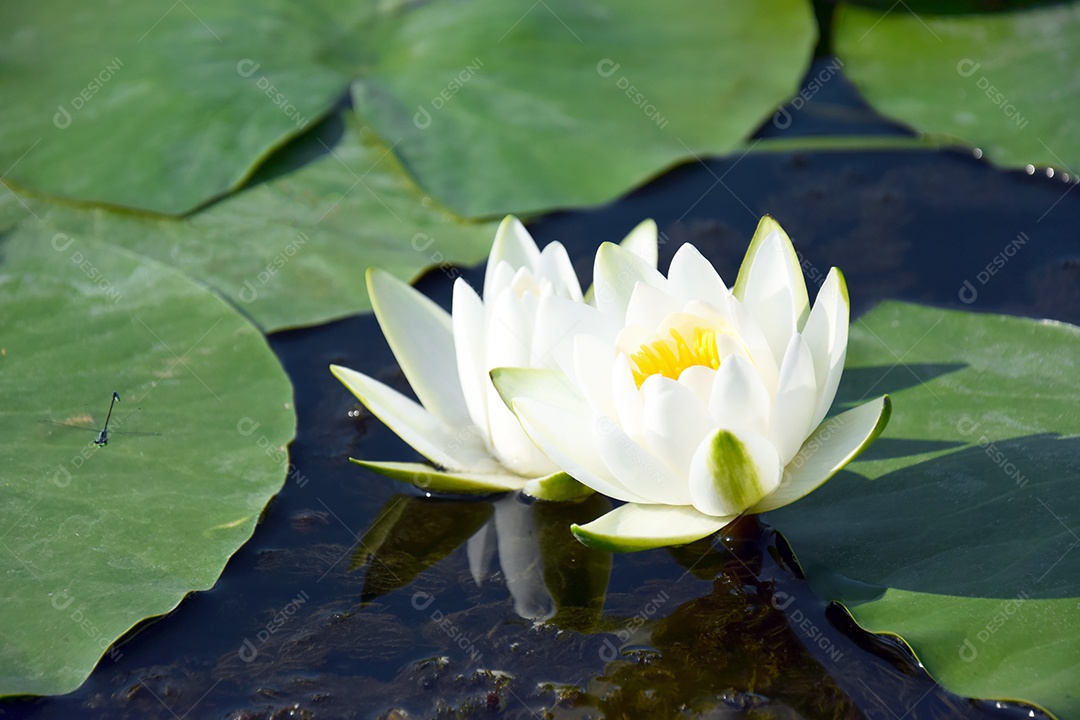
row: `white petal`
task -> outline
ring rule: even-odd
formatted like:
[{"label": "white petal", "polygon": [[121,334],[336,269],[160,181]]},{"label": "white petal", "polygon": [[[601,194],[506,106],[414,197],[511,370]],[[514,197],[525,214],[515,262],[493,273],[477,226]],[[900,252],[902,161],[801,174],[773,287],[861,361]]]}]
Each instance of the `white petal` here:
[{"label": "white petal", "polygon": [[708,303],[718,308],[726,305],[730,292],[710,262],[692,244],[683,244],[672,258],[668,273],[668,290],[683,303],[696,300]]},{"label": "white petal", "polygon": [[770,436],[780,455],[782,465],[786,464],[798,451],[803,442],[814,428],[812,424],[818,396],[813,359],[806,343],[800,335],[794,335],[791,339],[782,364],[771,417]]},{"label": "white petal", "polygon": [[702,442],[694,456],[690,473],[690,491],[695,509],[710,515],[729,517],[746,511],[775,489],[780,484],[782,467],[773,444],[763,436],[752,434],[737,435],[729,430],[721,428],[709,434]]},{"label": "white petal", "polygon": [[451,428],[410,398],[371,377],[340,366],[330,365],[331,372],[377,417],[408,444],[437,465],[456,471],[484,472],[497,472],[502,469],[484,448],[477,429],[471,425],[458,428]]},{"label": "white petal", "polygon": [[469,413],[474,424],[489,433],[487,406],[488,369],[485,363],[486,344],[485,339],[485,309],[479,296],[463,278],[457,278],[453,290],[453,311],[452,320],[460,384]]},{"label": "white petal", "polygon": [[578,386],[584,394],[592,409],[610,417],[618,417],[612,393],[611,375],[616,359],[615,349],[611,344],[605,343],[595,336],[582,334],[575,337],[574,344],[574,375]]},{"label": "white petal", "polygon": [[685,476],[679,476],[665,461],[651,453],[625,434],[612,420],[596,413],[593,418],[593,430],[596,447],[607,468],[620,484],[648,502],[667,504],[686,505],[690,503],[690,499]]},{"label": "white petal", "polygon": [[598,492],[613,498],[630,501],[642,501],[641,497],[622,486],[606,468],[593,442],[592,415],[584,405],[576,410],[555,407],[529,398],[514,400],[514,410],[530,438],[564,471],[583,484]]},{"label": "white petal", "polygon": [[492,388],[492,398],[489,404],[489,413],[492,431],[492,444],[496,455],[502,464],[516,473],[526,477],[533,478],[550,475],[559,469],[530,438],[521,425],[515,414],[501,400]]},{"label": "white petal", "polygon": [[849,320],[849,299],[844,277],[837,268],[832,268],[819,292],[802,333],[813,357],[817,384],[817,400],[812,426],[817,426],[825,417],[835,396],[844,366],[848,336]]},{"label": "white petal", "polygon": [[572,525],[571,530],[580,542],[592,548],[604,551],[637,551],[673,545],[686,544],[710,535],[722,528],[737,516],[715,517],[703,514],[689,506],[682,506],[647,504],[626,504],[585,525]]},{"label": "white petal", "polygon": [[506,262],[501,262],[492,269],[489,264],[482,296],[489,314],[493,299],[509,288],[516,274],[516,269]]},{"label": "white petal", "polygon": [[384,334],[415,394],[426,409],[446,424],[453,426],[466,425],[473,423],[460,384],[451,317],[448,313],[420,292],[386,272],[373,268],[367,274],[367,283],[372,305]]},{"label": "white petal", "polygon": [[579,302],[583,300],[580,284],[570,259],[564,246],[558,242],[552,242],[541,251],[540,258],[537,268],[539,277],[552,282],[554,292],[557,296],[567,298]]},{"label": "white petal", "polygon": [[839,471],[872,443],[885,429],[891,414],[891,402],[887,395],[833,417],[820,426],[805,442],[799,452],[785,468],[781,485],[753,508],[752,512],[766,512],[794,502],[814,490]]},{"label": "white petal", "polygon": [[621,428],[634,439],[644,439],[643,400],[632,374],[627,356],[619,353],[612,370],[612,397],[617,413],[616,419]]},{"label": "white petal", "polygon": [[779,374],[779,362],[774,356],[766,338],[757,323],[743,305],[738,301],[733,299],[729,308],[735,320],[735,326],[740,337],[758,374],[762,379],[771,396],[775,396]]},{"label": "white petal", "polygon": [[502,367],[532,367],[531,356],[531,343],[536,312],[529,312],[529,299],[536,301],[535,297],[520,297],[508,288],[488,303],[488,318],[486,330],[484,363],[487,368]]},{"label": "white petal", "polygon": [[639,257],[651,267],[655,268],[658,263],[658,231],[656,223],[652,219],[647,219],[638,224],[618,245],[623,248],[633,253]]},{"label": "white petal", "polygon": [[613,318],[603,316],[596,308],[586,304],[555,296],[544,296],[538,302],[533,340],[533,349],[536,357],[545,359],[544,365],[550,367],[557,366],[569,375],[574,375],[574,338],[579,334],[595,335],[604,343],[613,344],[619,327]]},{"label": "white petal", "polygon": [[[500,263],[508,263],[511,277],[520,268],[525,267],[534,270],[539,263],[540,253],[532,237],[516,217],[508,216],[500,223],[488,260],[485,275],[483,296],[486,302],[503,290],[508,281],[505,277],[505,270],[499,271]],[[496,278],[496,272],[502,272],[503,278]]]},{"label": "white petal", "polygon": [[531,399],[568,410],[588,410],[577,388],[563,372],[554,369],[501,367],[491,370],[492,383],[498,391],[505,406],[510,407],[516,399]]},{"label": "white petal", "polygon": [[652,330],[658,327],[666,317],[681,310],[681,303],[663,290],[639,281],[634,287],[627,307],[625,325],[630,326],[637,326]]},{"label": "white petal", "polygon": [[690,390],[699,400],[704,407],[708,408],[717,370],[704,366],[699,365],[686,368],[680,375],[678,380],[679,384]]},{"label": "white petal", "polygon": [[627,307],[636,282],[642,282],[664,289],[667,281],[657,270],[635,254],[611,243],[603,243],[597,252],[594,264],[594,289],[597,308],[606,315],[616,318],[620,323],[624,321]]},{"label": "white petal", "polygon": [[810,307],[800,263],[789,238],[780,226],[770,216],[764,216],[759,224],[743,262],[732,293],[740,300],[759,324],[767,339],[775,360],[779,363],[793,334],[803,327]]},{"label": "white petal", "polygon": [[665,488],[666,495],[653,500],[670,504],[690,504],[688,481],[691,461],[701,441],[709,430],[709,417],[707,407],[692,390],[671,379],[655,375],[646,379],[641,388],[643,401],[644,434],[648,449],[669,467],[678,480],[679,488]]},{"label": "white petal", "polygon": [[[537,297],[530,295],[519,297],[508,287],[494,301],[487,326],[485,366],[489,368],[502,367],[532,367],[531,340],[535,311],[530,308],[530,303],[536,303]],[[529,439],[511,411],[501,400],[495,387],[489,383],[487,387],[487,411],[491,445],[500,462],[518,474],[530,477],[552,474],[557,469]]]},{"label": "white petal", "polygon": [[731,429],[739,434],[749,433],[768,436],[772,400],[762,380],[749,360],[738,356],[731,356],[724,360],[716,374],[709,403],[709,408],[713,426]]}]

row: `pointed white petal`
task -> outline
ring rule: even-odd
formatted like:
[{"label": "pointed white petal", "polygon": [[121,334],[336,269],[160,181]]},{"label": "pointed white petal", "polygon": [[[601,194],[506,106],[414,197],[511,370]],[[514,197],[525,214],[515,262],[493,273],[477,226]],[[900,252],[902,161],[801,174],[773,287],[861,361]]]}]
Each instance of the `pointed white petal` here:
[{"label": "pointed white petal", "polygon": [[640,326],[651,331],[657,329],[666,317],[681,310],[681,303],[663,290],[648,284],[639,282],[634,287],[627,307],[625,325],[630,326]]},{"label": "pointed white petal", "polygon": [[507,262],[501,262],[492,270],[489,264],[482,295],[486,307],[490,313],[491,301],[509,288],[518,271]]},{"label": "pointed white petal", "polygon": [[715,377],[717,371],[705,366],[698,365],[687,368],[679,375],[678,383],[689,390],[696,396],[703,407],[708,408]]},{"label": "pointed white petal", "polygon": [[731,356],[724,360],[716,374],[709,403],[709,409],[713,426],[731,429],[740,434],[749,433],[768,436],[772,400],[764,384],[750,361],[743,357]]},{"label": "pointed white petal", "polygon": [[588,412],[588,408],[576,387],[564,373],[559,370],[536,368],[499,367],[491,370],[491,379],[501,398],[501,403],[510,408],[516,399],[531,399],[572,411]]},{"label": "pointed white petal", "polygon": [[726,305],[730,292],[712,265],[693,245],[683,244],[672,258],[668,273],[668,289],[683,304],[694,300],[708,303],[718,309]]},{"label": "pointed white petal", "polygon": [[504,274],[501,279],[495,277],[501,263],[509,264],[511,277],[519,268],[526,267],[534,270],[539,263],[540,253],[532,237],[516,217],[507,216],[500,224],[489,256],[485,274],[483,297],[486,302],[503,290],[507,281]]},{"label": "pointed white petal", "polygon": [[530,478],[546,476],[560,470],[529,437],[514,412],[502,402],[496,391],[492,388],[492,396],[489,402],[489,414],[492,431],[492,443],[495,454],[499,461],[510,470],[520,475]]},{"label": "pointed white petal", "polygon": [[635,254],[651,267],[655,268],[658,263],[658,229],[656,224],[652,219],[647,219],[638,224],[619,244],[622,248]]},{"label": "pointed white petal", "polygon": [[545,366],[556,366],[569,374],[574,374],[573,353],[574,338],[580,334],[594,335],[609,345],[613,343],[620,326],[611,318],[603,316],[596,308],[586,304],[555,296],[544,296],[538,302],[533,339],[533,349],[535,357],[549,359],[553,362],[544,362]]},{"label": "pointed white petal", "polygon": [[[651,268],[656,268],[658,263],[658,238],[657,227],[654,221],[648,219],[643,221],[630,232],[619,244],[621,248],[632,253]],[[585,294],[585,302],[595,306],[596,302],[595,295],[596,285],[590,286]]]},{"label": "pointed white petal", "polygon": [[488,433],[487,393],[488,375],[485,363],[485,309],[479,296],[463,278],[457,278],[453,290],[453,308],[452,321],[461,389],[473,424]]},{"label": "pointed white petal", "polygon": [[812,423],[818,397],[813,359],[806,343],[798,334],[791,339],[783,360],[771,417],[770,436],[780,455],[782,465],[786,464],[798,451],[804,441],[814,428]]},{"label": "pointed white petal", "polygon": [[486,303],[488,314],[486,329],[484,363],[487,368],[502,367],[532,367],[531,342],[536,312],[529,313],[529,300],[536,301],[535,297],[519,297],[511,288],[507,288],[494,299]]},{"label": "pointed white petal", "polygon": [[810,308],[800,262],[788,236],[770,216],[764,216],[761,220],[740,269],[733,293],[753,315],[767,338],[775,359],[779,363],[792,335],[804,326]]},{"label": "pointed white petal", "polygon": [[593,441],[592,414],[584,408],[579,411],[556,407],[528,398],[514,400],[513,405],[515,412],[529,436],[557,466],[580,482],[596,491],[616,499],[641,502],[641,497],[622,486],[606,468]]},{"label": "pointed white petal", "polygon": [[[510,287],[494,299],[487,327],[487,342],[485,363],[486,367],[532,367],[531,338],[535,313],[529,306],[538,300],[534,295],[518,296]],[[520,426],[512,412],[501,400],[495,386],[487,384],[487,411],[491,445],[500,462],[516,473],[530,477],[547,475],[558,470],[529,439]]]},{"label": "pointed white petal", "polygon": [[469,425],[451,428],[410,398],[371,377],[340,366],[330,365],[331,372],[377,417],[407,443],[434,463],[454,471],[493,472],[500,469],[498,463],[486,452],[476,427]]},{"label": "pointed white petal", "polygon": [[774,356],[766,338],[757,323],[743,305],[738,301],[733,299],[729,307],[731,314],[735,319],[735,325],[738,332],[758,374],[762,379],[771,396],[775,395],[779,374],[779,362]]},{"label": "pointed white petal", "polygon": [[647,448],[669,468],[676,479],[674,488],[669,482],[663,489],[664,494],[657,498],[649,498],[657,502],[682,505],[690,504],[688,481],[691,461],[700,443],[709,431],[709,416],[707,406],[693,391],[678,382],[665,377],[655,375],[646,379],[641,388],[643,402],[644,434]]},{"label": "pointed white petal", "polygon": [[578,302],[584,300],[579,281],[574,270],[572,263],[564,246],[557,241],[549,244],[541,251],[540,258],[537,268],[538,279],[545,279],[552,283],[554,292],[557,296],[566,298]]},{"label": "pointed white petal", "polygon": [[603,342],[595,336],[582,334],[575,337],[574,344],[574,375],[578,386],[585,395],[592,409],[610,417],[616,417],[617,413],[612,395],[611,374],[616,358],[615,350],[611,344]]},{"label": "pointed white petal", "polygon": [[657,270],[635,254],[611,243],[603,243],[597,252],[594,264],[594,277],[595,299],[598,309],[606,315],[616,318],[620,323],[624,322],[627,307],[636,282],[642,282],[664,289],[667,281]]},{"label": "pointed white petal", "polygon": [[752,509],[754,513],[766,512],[792,503],[814,490],[838,472],[864,450],[884,431],[891,414],[891,402],[888,396],[884,396],[831,418],[820,426],[805,442],[799,452],[785,468],[781,485]]},{"label": "pointed white petal", "polygon": [[737,516],[716,517],[703,514],[689,506],[645,504],[626,504],[584,525],[572,525],[571,530],[580,542],[594,549],[613,552],[643,550],[674,545],[686,544],[711,535],[733,520]]},{"label": "pointed white petal", "polygon": [[527,479],[510,473],[499,467],[499,472],[485,473],[441,471],[425,464],[419,463],[365,461],[353,458],[352,462],[387,477],[410,484],[426,492],[462,495],[486,495],[521,490],[525,485]]},{"label": "pointed white petal", "polygon": [[631,437],[637,439],[644,439],[643,400],[633,376],[627,356],[620,353],[616,358],[612,371],[611,383],[612,387],[612,397],[617,413],[616,419],[621,428]]},{"label": "pointed white petal", "polygon": [[452,326],[451,316],[434,302],[410,286],[384,271],[372,267],[367,274],[367,283],[372,305],[384,334],[415,394],[427,410],[450,426],[466,425],[472,422],[460,384]]},{"label": "pointed white petal", "polygon": [[694,508],[709,515],[732,516],[746,511],[775,489],[780,484],[782,467],[773,445],[763,436],[751,434],[738,435],[722,427],[709,434],[701,444],[692,461],[689,482]]},{"label": "pointed white petal", "polygon": [[811,426],[817,426],[825,417],[831,405],[838,387],[845,360],[849,325],[849,299],[844,277],[837,268],[832,268],[819,292],[802,333],[813,357],[817,384],[816,410]]},{"label": "pointed white petal", "polygon": [[665,462],[629,437],[610,419],[597,414],[593,420],[594,441],[601,458],[608,469],[620,484],[648,502],[657,503],[685,505],[690,502],[685,476],[680,476]]}]

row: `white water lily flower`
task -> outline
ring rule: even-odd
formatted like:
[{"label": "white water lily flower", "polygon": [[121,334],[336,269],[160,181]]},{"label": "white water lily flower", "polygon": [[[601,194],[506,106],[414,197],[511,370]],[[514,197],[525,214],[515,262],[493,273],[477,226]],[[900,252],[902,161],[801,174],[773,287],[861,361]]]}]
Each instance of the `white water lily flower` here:
[{"label": "white water lily flower", "polygon": [[[522,489],[539,498],[556,499],[589,491],[569,478],[533,444],[491,384],[490,371],[499,365],[532,368],[556,367],[550,351],[566,332],[554,326],[538,326],[535,322],[537,307],[544,299],[551,298],[574,304],[584,304],[582,291],[565,248],[556,241],[541,250],[518,219],[508,216],[499,226],[487,264],[482,298],[460,277],[454,284],[452,315],[406,283],[379,269],[370,269],[367,274],[368,289],[379,324],[419,402],[362,373],[334,365],[330,370],[372,413],[441,470],[419,463],[354,461],[363,466],[432,491],[459,493],[490,493]],[[655,267],[657,251],[656,224],[646,220],[622,242],[638,263]]]},{"label": "white water lily flower", "polygon": [[606,550],[635,550],[690,542],[710,535],[743,514],[764,512],[795,502],[836,473],[882,433],[891,409],[887,395],[824,421],[835,395],[844,363],[848,336],[849,300],[842,273],[832,268],[811,310],[800,264],[788,236],[768,215],[759,225],[733,288],[729,290],[708,261],[691,245],[683,245],[673,258],[667,277],[637,262],[619,247],[605,243],[597,253],[595,265],[596,308],[550,297],[541,301],[536,323],[580,330],[555,352],[561,370],[498,369],[492,374],[504,400],[513,408],[529,436],[562,469],[588,487],[628,503],[583,526],[572,526],[575,534],[584,544]]}]

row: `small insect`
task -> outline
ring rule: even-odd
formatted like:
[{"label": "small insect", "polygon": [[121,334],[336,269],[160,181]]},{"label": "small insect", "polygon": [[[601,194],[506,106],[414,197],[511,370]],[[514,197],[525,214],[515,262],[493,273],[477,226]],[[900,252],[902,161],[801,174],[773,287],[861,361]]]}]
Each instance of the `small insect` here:
[{"label": "small insect", "polygon": [[112,397],[104,426],[94,441],[94,445],[105,446],[108,442],[108,426],[113,408],[116,402],[119,402],[120,398],[117,392],[113,391]]},{"label": "small insect", "polygon": [[[114,391],[112,397],[106,419],[104,424],[100,430],[96,427],[90,427],[63,422],[51,421],[55,424],[75,429],[92,431],[98,433],[97,437],[92,443],[98,446],[104,446],[108,444],[109,436],[110,435],[108,427],[113,409],[116,403],[121,401],[118,393]],[[149,436],[156,436],[160,433],[150,432],[114,431],[123,434]]]}]

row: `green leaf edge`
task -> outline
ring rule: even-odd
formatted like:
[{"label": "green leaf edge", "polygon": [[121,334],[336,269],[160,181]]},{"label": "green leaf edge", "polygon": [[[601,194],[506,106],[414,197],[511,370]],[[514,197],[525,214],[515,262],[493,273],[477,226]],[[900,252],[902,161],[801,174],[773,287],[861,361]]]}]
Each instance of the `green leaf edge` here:
[{"label": "green leaf edge", "polygon": [[421,463],[367,461],[350,457],[351,462],[379,474],[414,486],[426,492],[444,493],[448,494],[485,495],[515,491],[523,489],[528,479],[507,474],[456,473],[439,470],[433,466]]}]

